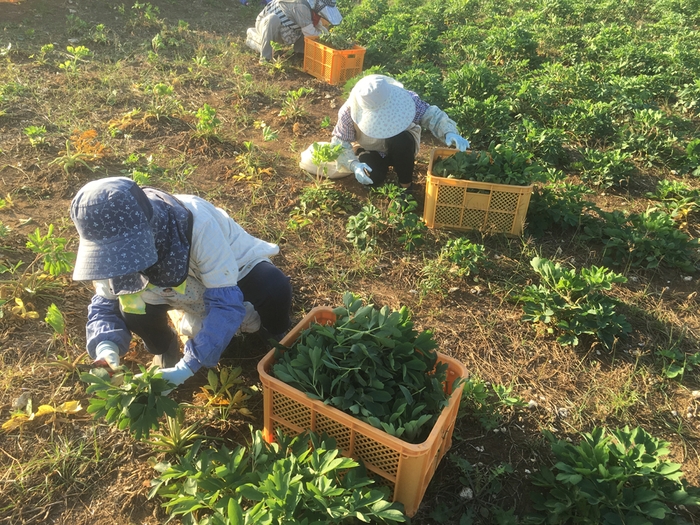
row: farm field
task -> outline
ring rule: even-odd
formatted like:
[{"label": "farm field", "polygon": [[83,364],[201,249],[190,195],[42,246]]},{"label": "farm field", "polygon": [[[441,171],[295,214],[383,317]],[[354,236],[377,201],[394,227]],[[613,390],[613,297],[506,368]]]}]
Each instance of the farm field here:
[{"label": "farm field", "polygon": [[[431,330],[440,352],[464,364],[469,372],[450,448],[434,475],[412,524],[637,523],[700,523],[696,487],[700,487],[700,274],[700,2],[665,0],[589,3],[583,1],[339,0],[344,21],[334,32],[366,48],[364,70],[390,75],[451,116],[475,152],[489,152],[490,165],[526,166],[510,178],[534,187],[522,235],[426,228],[422,223],[431,150],[445,145],[424,131],[414,178],[414,199],[402,197],[393,185],[370,191],[351,176],[327,182],[299,169],[300,153],[315,142],[328,140],[350,86],[332,86],[303,72],[302,59],[284,47],[265,65],[245,45],[245,35],[262,6],[227,0],[167,0],[112,2],[104,0],[0,0],[0,425],[0,524],[138,524],[191,523],[208,512],[170,516],[165,496],[150,493],[166,462],[178,462],[165,441],[140,439],[86,412],[91,399],[80,376],[91,368],[85,349],[85,319],[93,289],[70,278],[79,237],[68,215],[71,198],[88,180],[121,175],[170,192],[200,195],[224,209],[251,234],[281,246],[273,262],[292,278],[294,323],[316,306],[339,307],[348,291],[377,307],[408,308],[417,331]],[[168,396],[182,407],[181,427],[192,425],[214,446],[245,446],[263,423],[262,391],[256,364],[273,346],[257,333],[235,336],[213,373],[201,371]],[[133,343],[124,363],[134,372],[151,361],[140,340]],[[573,460],[585,435],[598,445],[596,456]],[[615,495],[586,500],[581,491],[592,486]],[[621,445],[603,460],[604,436]]]}]

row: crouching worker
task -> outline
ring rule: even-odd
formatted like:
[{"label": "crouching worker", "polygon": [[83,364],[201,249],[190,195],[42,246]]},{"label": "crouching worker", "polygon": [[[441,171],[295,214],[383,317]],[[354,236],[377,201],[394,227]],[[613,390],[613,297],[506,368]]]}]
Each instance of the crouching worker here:
[{"label": "crouching worker", "polygon": [[321,22],[321,18],[325,19],[332,25],[338,25],[342,21],[342,17],[336,5],[336,0],[271,0],[257,17],[255,28],[248,28],[247,33],[246,45],[253,50],[260,53],[260,62],[271,61],[273,51],[271,42],[276,42],[280,44],[294,45],[295,53],[304,54],[304,36],[317,36],[328,31]]},{"label": "crouching worker", "polygon": [[373,74],[360,79],[350,93],[347,100],[339,109],[337,123],[332,133],[332,144],[342,144],[345,150],[337,160],[337,165],[354,173],[356,178],[361,184],[379,186],[385,182],[389,168],[393,167],[401,186],[411,191],[416,156],[419,150],[422,127],[426,128],[437,138],[461,151],[468,150],[470,142],[459,134],[456,123],[442,110],[421,100],[416,93],[404,89],[402,84],[388,76]]},{"label": "crouching worker", "polygon": [[[202,367],[215,367],[231,339],[238,331],[253,332],[262,327],[270,336],[280,339],[290,327],[291,281],[268,259],[279,252],[278,246],[258,239],[249,234],[223,211],[205,200],[191,195],[174,195],[152,188],[141,188],[129,178],[113,177],[90,182],[80,189],[71,204],[70,214],[80,237],[73,279],[94,281],[95,293],[89,306],[86,332],[88,353],[96,363],[115,369],[128,349],[133,333],[141,337],[147,350],[154,355],[153,363],[162,368],[163,378],[179,386]],[[178,310],[182,313],[179,332],[190,337],[184,345],[184,355],[180,355],[180,337],[169,325],[169,310]]]}]

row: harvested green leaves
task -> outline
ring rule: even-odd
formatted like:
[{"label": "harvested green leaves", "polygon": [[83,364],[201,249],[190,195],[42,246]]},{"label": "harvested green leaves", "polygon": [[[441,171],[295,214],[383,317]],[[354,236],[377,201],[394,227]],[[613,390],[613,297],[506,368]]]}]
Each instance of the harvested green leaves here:
[{"label": "harvested green leaves", "polygon": [[457,152],[453,155],[438,160],[433,164],[432,173],[436,176],[455,179],[470,180],[489,183],[526,186],[541,179],[544,171],[541,166],[532,161],[533,153],[519,152],[507,145],[491,143],[487,151],[477,151]]},{"label": "harvested green leaves", "polygon": [[279,347],[273,372],[278,379],[295,387],[308,395],[354,416],[390,434],[411,443],[419,443],[425,440],[442,410],[448,403],[444,388],[448,365],[437,361],[436,344],[429,330],[418,334],[413,328],[408,309],[404,307],[397,311],[392,311],[386,306],[379,311],[372,305],[363,306],[363,301],[351,293],[346,293],[343,299],[344,306],[334,309],[337,319],[335,325],[314,324],[303,332],[291,348]]},{"label": "harvested green leaves", "polygon": [[164,414],[176,418],[178,403],[165,396],[175,385],[163,379],[159,369],[155,368],[148,370],[141,366],[141,374],[135,375],[130,371],[123,372],[123,381],[114,381],[118,376],[111,379],[105,370],[99,370],[95,373],[83,373],[80,377],[83,382],[90,383],[85,392],[95,395],[90,400],[87,412],[93,414],[95,419],[104,417],[107,423],[115,423],[120,431],[128,427],[137,440],[149,436],[151,430],[158,429],[158,420]]}]

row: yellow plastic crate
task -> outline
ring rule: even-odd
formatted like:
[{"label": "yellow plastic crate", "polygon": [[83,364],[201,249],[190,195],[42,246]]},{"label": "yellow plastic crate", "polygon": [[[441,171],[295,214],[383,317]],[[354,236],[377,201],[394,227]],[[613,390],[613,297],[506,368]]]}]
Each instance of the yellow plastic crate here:
[{"label": "yellow plastic crate", "polygon": [[304,71],[319,79],[324,80],[332,85],[343,83],[362,72],[365,48],[357,45],[351,50],[336,50],[319,42],[317,36],[305,37]]},{"label": "yellow plastic crate", "polygon": [[423,218],[428,227],[461,230],[478,230],[483,232],[496,233],[518,236],[522,234],[533,186],[519,186],[488,183],[439,177],[432,174],[433,164],[439,160],[455,154],[457,150],[450,148],[434,148],[431,154],[426,181],[426,192]]},{"label": "yellow plastic crate", "polygon": [[[466,377],[466,367],[460,362],[438,352],[438,361],[448,363],[448,368],[445,389],[450,396],[448,406],[444,408],[427,439],[421,444],[411,444],[390,435],[337,409],[310,398],[306,394],[270,375],[274,361],[274,348],[258,363],[258,370],[263,387],[264,403],[264,425],[263,434],[268,442],[273,441],[277,428],[289,435],[296,435],[307,430],[324,433],[334,438],[343,455],[361,460],[379,485],[391,488],[392,500],[403,503],[406,515],[412,516],[416,513],[430,481],[442,458],[451,445],[453,432],[462,392],[463,384],[452,392],[451,387],[456,378]],[[335,322],[336,317],[330,307],[316,307],[280,342],[289,347],[299,336],[301,332],[313,323],[328,324]]]}]

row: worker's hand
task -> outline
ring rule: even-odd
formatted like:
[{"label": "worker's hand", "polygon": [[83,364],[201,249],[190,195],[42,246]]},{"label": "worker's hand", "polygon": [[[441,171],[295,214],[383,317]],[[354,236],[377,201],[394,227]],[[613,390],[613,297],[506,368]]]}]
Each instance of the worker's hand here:
[{"label": "worker's hand", "polygon": [[373,183],[372,179],[366,174],[372,171],[371,167],[365,163],[355,161],[352,165],[356,180],[360,183],[364,185],[369,185]]},{"label": "worker's hand", "polygon": [[118,346],[113,341],[101,341],[96,348],[96,357],[93,365],[97,368],[106,368],[111,374],[120,367],[120,362]]},{"label": "worker's hand", "polygon": [[[177,387],[186,381],[186,380],[194,375],[183,359],[181,359],[174,367],[170,368],[160,369],[163,378]],[[171,391],[162,393],[165,395],[169,394]]]},{"label": "worker's hand", "polygon": [[463,152],[470,148],[470,144],[468,140],[455,133],[450,133],[445,134],[445,141],[447,146],[451,146],[454,145],[458,150]]},{"label": "worker's hand", "polygon": [[327,34],[330,32],[328,28],[321,22],[319,22],[315,27],[319,34]]}]

